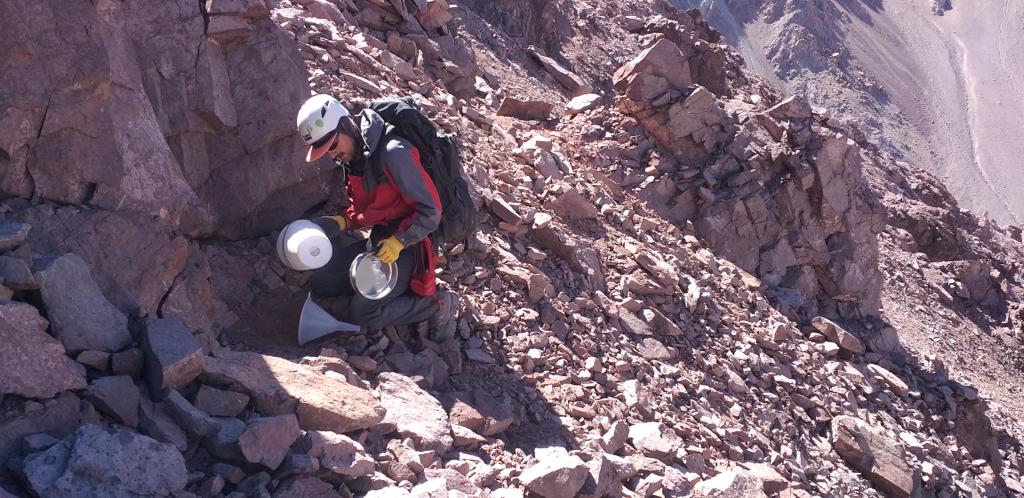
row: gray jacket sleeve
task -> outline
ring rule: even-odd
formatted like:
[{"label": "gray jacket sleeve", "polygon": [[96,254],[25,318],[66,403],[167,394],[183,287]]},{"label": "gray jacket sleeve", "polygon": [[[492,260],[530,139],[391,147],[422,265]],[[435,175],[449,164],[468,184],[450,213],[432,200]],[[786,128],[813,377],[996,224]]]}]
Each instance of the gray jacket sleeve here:
[{"label": "gray jacket sleeve", "polygon": [[425,169],[413,155],[414,148],[406,139],[394,138],[387,143],[383,162],[390,173],[401,195],[414,206],[411,225],[404,231],[396,234],[396,238],[407,247],[420,241],[436,229],[440,223],[442,211],[440,200],[436,188]]}]

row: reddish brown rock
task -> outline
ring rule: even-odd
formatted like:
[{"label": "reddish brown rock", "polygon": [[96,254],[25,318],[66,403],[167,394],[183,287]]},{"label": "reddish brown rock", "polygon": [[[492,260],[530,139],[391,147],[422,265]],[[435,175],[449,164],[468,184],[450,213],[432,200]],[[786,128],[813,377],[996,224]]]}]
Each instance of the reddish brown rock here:
[{"label": "reddish brown rock", "polygon": [[0,303],[0,395],[11,394],[32,398],[46,399],[66,390],[86,388],[86,381],[82,373],[73,368],[62,344],[46,333],[47,323],[32,305],[16,302]]},{"label": "reddish brown rock", "polygon": [[248,462],[261,465],[271,470],[275,470],[280,465],[291,446],[301,433],[296,417],[290,414],[273,417],[262,417],[249,420],[245,428],[238,438],[238,444],[243,456]]},{"label": "reddish brown rock", "polygon": [[910,497],[919,486],[920,477],[917,471],[912,470],[904,458],[898,443],[885,437],[862,420],[845,415],[833,418],[831,441],[833,448],[841,456],[854,468],[861,472],[880,490],[890,496],[903,498]]},{"label": "reddish brown rock", "polygon": [[253,397],[259,412],[268,415],[296,412],[301,427],[343,433],[371,427],[383,419],[384,409],[370,392],[353,386],[345,382],[322,375],[311,369],[280,358],[260,354],[223,351],[217,357],[206,357],[204,373],[199,377],[205,384],[225,386],[231,385]]}]

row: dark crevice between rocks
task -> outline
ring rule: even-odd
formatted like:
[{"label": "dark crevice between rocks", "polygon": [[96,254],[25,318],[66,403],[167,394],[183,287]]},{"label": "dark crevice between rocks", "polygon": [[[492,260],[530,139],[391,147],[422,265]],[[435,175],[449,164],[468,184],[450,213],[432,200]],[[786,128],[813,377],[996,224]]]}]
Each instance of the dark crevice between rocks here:
[{"label": "dark crevice between rocks", "polygon": [[34,148],[41,136],[47,118],[53,95],[52,92],[47,97],[47,102],[38,128],[36,137],[29,146],[29,148],[25,164],[25,171],[30,183],[28,197],[30,199],[34,199],[36,192],[36,180],[32,172],[31,161],[34,156]]},{"label": "dark crevice between rocks", "polygon": [[83,190],[81,198],[78,204],[83,205],[89,205],[97,190],[98,184],[94,182],[88,182]]},{"label": "dark crevice between rocks", "polygon": [[179,283],[180,280],[184,274],[188,265],[186,264],[174,277],[171,284],[161,298],[155,309],[158,318],[165,318],[163,310],[165,304],[170,295]]},{"label": "dark crevice between rocks", "polygon": [[207,35],[210,22],[210,18],[206,7],[205,0],[197,0],[200,13],[203,19],[203,32],[197,45],[196,50],[196,54],[194,63],[194,67],[198,74],[198,68],[202,47]]}]

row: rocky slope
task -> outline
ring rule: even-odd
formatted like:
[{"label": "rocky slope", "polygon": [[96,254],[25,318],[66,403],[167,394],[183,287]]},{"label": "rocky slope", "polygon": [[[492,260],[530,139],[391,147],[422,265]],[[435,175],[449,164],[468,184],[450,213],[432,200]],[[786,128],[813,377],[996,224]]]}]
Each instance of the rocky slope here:
[{"label": "rocky slope", "polygon": [[978,213],[987,212],[998,221],[1020,225],[1024,206],[1014,189],[1021,151],[1015,117],[1021,113],[1020,58],[1016,51],[1024,9],[1018,1],[988,0],[961,5],[947,1],[880,2],[811,1],[673,0],[677,6],[700,7],[715,27],[722,30],[731,44],[736,45],[753,69],[794,93],[803,94],[817,104],[829,106],[838,115],[861,123],[869,137],[899,158],[911,162],[942,179],[961,204]]},{"label": "rocky slope", "polygon": [[[14,27],[7,72],[1,122],[15,131],[2,146],[4,200],[0,228],[0,456],[0,494],[64,496],[83,489],[110,496],[916,496],[1003,495],[1021,492],[1020,372],[1000,351],[1020,345],[1023,249],[1020,232],[963,212],[935,179],[875,148],[855,126],[779,91],[749,71],[698,14],[651,1],[625,7],[609,2],[423,2],[213,0],[199,6],[106,3],[64,10],[46,2],[2,7],[26,21]],[[350,105],[381,95],[415,93],[435,122],[458,135],[480,210],[480,232],[447,251],[439,278],[460,296],[458,337],[441,345],[430,342],[424,327],[371,330],[296,347],[295,322],[308,275],[286,271],[273,255],[274,228],[291,218],[336,210],[337,181],[329,165],[302,165],[289,114],[309,91],[331,92]],[[73,41],[81,52],[69,81],[46,57]],[[42,27],[74,20],[91,27],[59,39]]]}]

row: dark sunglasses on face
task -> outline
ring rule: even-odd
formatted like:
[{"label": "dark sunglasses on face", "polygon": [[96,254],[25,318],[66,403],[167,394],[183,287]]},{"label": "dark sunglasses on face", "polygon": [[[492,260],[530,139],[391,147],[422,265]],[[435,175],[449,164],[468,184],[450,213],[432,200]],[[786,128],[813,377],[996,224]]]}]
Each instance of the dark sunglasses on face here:
[{"label": "dark sunglasses on face", "polygon": [[[321,147],[330,141],[336,139],[339,133],[335,132],[330,134],[329,134],[314,142],[310,145],[314,148],[319,148]],[[337,142],[335,141],[330,150],[333,150],[337,146]]]}]

